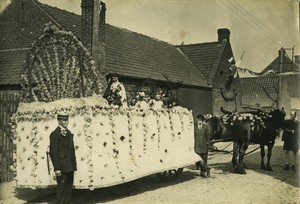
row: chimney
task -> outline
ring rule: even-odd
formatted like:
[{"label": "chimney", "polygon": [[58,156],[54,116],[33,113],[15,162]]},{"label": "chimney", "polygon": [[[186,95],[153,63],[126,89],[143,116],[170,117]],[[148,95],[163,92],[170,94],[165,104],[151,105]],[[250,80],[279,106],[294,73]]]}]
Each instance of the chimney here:
[{"label": "chimney", "polygon": [[285,51],[282,47],[279,51],[278,49],[279,57],[278,56],[279,60],[279,72],[282,72],[283,70],[283,63],[284,59]]},{"label": "chimney", "polygon": [[225,38],[229,43],[230,39],[230,30],[226,28],[220,28],[220,30],[219,28],[217,32],[218,34],[218,43],[221,44]]},{"label": "chimney", "polygon": [[81,19],[82,37],[82,41],[84,45],[89,51],[91,53],[92,57],[95,62],[96,67],[101,75],[101,82],[104,86],[106,82],[105,76],[106,72],[105,71],[105,28],[106,20],[105,22],[106,11],[106,7],[105,3],[100,0],[81,0],[82,17]]}]

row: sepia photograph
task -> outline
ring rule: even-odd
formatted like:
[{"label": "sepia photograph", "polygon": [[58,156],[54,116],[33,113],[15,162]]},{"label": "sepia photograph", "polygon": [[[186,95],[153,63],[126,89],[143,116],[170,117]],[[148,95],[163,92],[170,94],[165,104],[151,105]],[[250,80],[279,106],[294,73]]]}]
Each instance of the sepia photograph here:
[{"label": "sepia photograph", "polygon": [[300,150],[300,0],[0,0],[0,204],[96,204],[100,203],[115,204],[266,204],[300,204]]}]

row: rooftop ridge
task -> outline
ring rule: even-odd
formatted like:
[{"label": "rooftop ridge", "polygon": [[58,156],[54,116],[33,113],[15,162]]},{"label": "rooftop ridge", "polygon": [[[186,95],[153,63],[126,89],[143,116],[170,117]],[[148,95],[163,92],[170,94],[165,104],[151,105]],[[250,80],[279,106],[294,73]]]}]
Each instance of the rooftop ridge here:
[{"label": "rooftop ridge", "polygon": [[207,44],[216,44],[219,42],[215,41],[211,41],[213,42],[209,42],[197,43],[186,44],[176,45],[177,47],[184,46],[195,46]]},{"label": "rooftop ridge", "polygon": [[[49,17],[52,21],[53,20],[54,23],[59,27],[64,30],[66,29],[59,23],[48,13],[39,5],[37,4],[43,4],[35,0],[31,0],[35,6],[39,8],[44,14],[45,12],[45,16],[46,14],[48,18]],[[45,5],[44,3],[43,5]]]}]

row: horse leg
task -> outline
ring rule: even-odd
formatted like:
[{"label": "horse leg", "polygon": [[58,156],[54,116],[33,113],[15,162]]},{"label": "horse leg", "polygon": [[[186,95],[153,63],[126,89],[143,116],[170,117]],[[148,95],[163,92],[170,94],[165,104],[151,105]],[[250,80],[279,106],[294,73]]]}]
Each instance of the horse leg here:
[{"label": "horse leg", "polygon": [[239,152],[239,173],[242,174],[246,174],[246,172],[244,166],[244,158],[246,151],[248,147],[248,143],[245,143],[240,147]]},{"label": "horse leg", "polygon": [[270,171],[274,171],[273,170],[270,164],[270,160],[272,155],[272,149],[275,143],[275,139],[274,141],[271,141],[268,145],[268,150],[267,159],[266,170]]},{"label": "horse leg", "polygon": [[232,161],[232,165],[234,168],[234,173],[238,173],[238,163],[237,159],[238,155],[238,143],[234,141],[233,144],[233,152]]},{"label": "horse leg", "polygon": [[261,156],[261,168],[262,170],[266,170],[266,168],[264,162],[265,152],[264,148],[264,144],[260,144],[260,148],[261,152],[260,150]]}]

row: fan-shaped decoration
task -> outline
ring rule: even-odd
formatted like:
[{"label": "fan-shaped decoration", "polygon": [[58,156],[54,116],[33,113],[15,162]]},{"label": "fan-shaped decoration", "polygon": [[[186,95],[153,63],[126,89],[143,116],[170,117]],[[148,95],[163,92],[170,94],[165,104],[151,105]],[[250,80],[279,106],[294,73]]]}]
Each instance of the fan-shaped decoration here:
[{"label": "fan-shaped decoration", "polygon": [[88,51],[72,32],[67,32],[59,29],[54,25],[48,22],[44,29],[44,34],[41,35],[36,42],[34,42],[30,51],[27,56],[26,65],[21,76],[22,96],[21,101],[25,102],[38,101],[43,101],[48,102],[57,100],[63,98],[74,98],[90,96],[94,93],[99,94],[101,91],[101,85],[97,77],[98,72],[92,59]]}]

